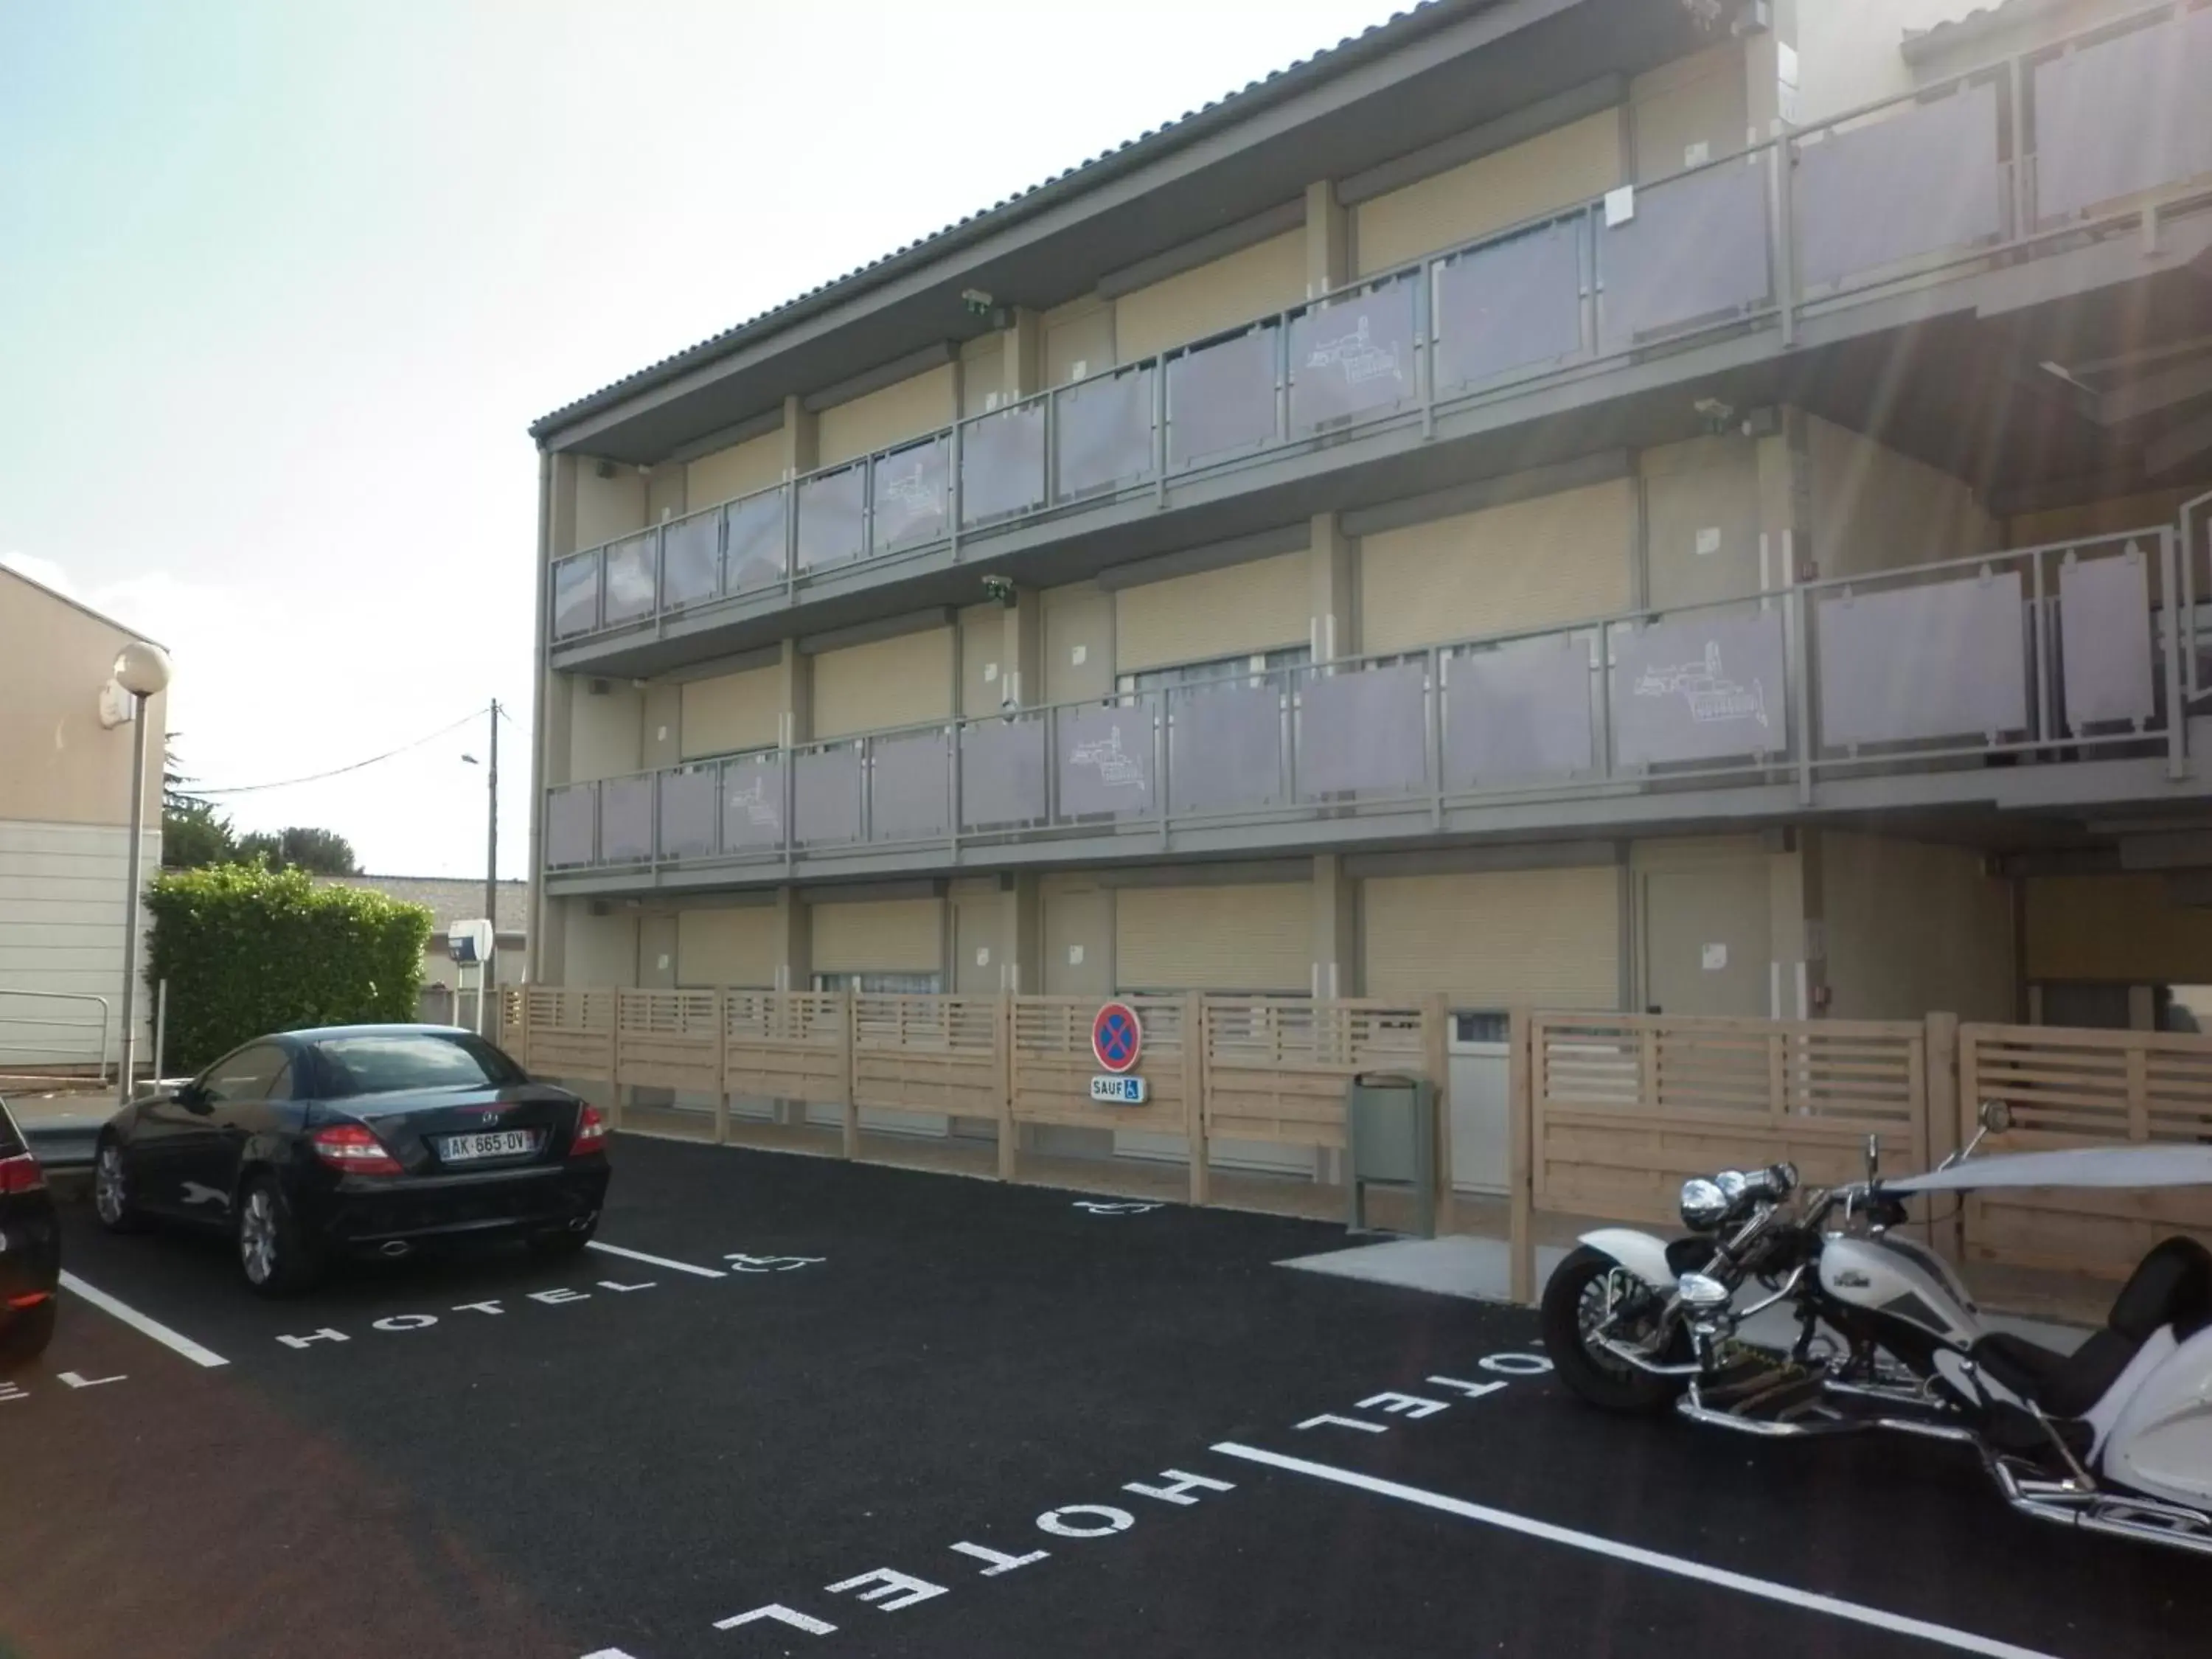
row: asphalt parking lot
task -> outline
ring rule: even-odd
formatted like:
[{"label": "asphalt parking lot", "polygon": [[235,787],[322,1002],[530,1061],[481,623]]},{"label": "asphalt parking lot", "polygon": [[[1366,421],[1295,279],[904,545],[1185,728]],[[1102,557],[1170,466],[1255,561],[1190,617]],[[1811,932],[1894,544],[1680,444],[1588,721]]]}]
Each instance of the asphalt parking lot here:
[{"label": "asphalt parking lot", "polygon": [[1781,1447],[1598,1418],[1544,1375],[1530,1314],[1275,1266],[1346,1242],[1340,1227],[1218,1211],[1090,1202],[1062,1191],[632,1138],[620,1139],[601,1249],[556,1266],[515,1254],[363,1267],[290,1304],[248,1297],[219,1243],[100,1234],[82,1204],[68,1207],[64,1326],[47,1357],[0,1387],[0,1651],[13,1659],[168,1656],[744,1659],[761,1655],[1655,1656],[1793,1653],[1827,1659],[1954,1653],[2081,1659],[2203,1655],[2212,1644],[2212,1577],[2191,1562],[2011,1517],[1962,1455],[1904,1442]]}]

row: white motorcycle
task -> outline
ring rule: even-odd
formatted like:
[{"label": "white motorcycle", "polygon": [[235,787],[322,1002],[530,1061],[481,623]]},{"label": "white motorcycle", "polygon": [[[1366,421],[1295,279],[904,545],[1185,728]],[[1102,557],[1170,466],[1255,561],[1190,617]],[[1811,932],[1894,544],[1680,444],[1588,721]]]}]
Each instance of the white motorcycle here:
[{"label": "white motorcycle", "polygon": [[[1551,1278],[1541,1304],[1544,1340],[1559,1376],[1584,1401],[1619,1413],[1674,1408],[1697,1423],[1768,1437],[1887,1431],[1972,1445],[2013,1509],[2043,1520],[2212,1555],[2212,1251],[2189,1237],[2169,1238],[2146,1255],[2116,1299],[2106,1325],[2069,1355],[1987,1327],[1960,1279],[1939,1255],[1899,1234],[1907,1197],[2007,1188],[2155,1188],[2212,1185],[2212,1146],[2165,1146],[1973,1157],[1985,1134],[2008,1127],[2002,1105],[1990,1105],[1972,1145],[1934,1172],[1895,1181],[1880,1177],[1870,1142],[1866,1181],[1802,1195],[1790,1165],[1692,1180],[1681,1190],[1680,1215],[1692,1236],[1671,1242],[1625,1228],[1589,1233]],[[1782,1340],[1747,1325],[1773,1308]]]}]

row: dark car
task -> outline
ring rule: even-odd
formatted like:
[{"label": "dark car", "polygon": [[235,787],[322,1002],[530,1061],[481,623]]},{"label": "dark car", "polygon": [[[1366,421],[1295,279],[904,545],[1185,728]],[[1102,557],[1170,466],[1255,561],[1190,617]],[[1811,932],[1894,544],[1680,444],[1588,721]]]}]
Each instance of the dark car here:
[{"label": "dark car", "polygon": [[403,1255],[436,1243],[516,1237],[547,1255],[580,1251],[596,1226],[609,1179],[604,1115],[570,1091],[533,1081],[496,1046],[462,1029],[377,1024],[299,1030],[259,1038],[224,1056],[189,1083],[134,1099],[101,1130],[94,1157],[94,1206],[103,1226],[123,1232],[153,1215],[230,1234],[248,1285],[266,1295],[304,1289],[332,1255]]},{"label": "dark car", "polygon": [[59,1241],[53,1204],[40,1165],[10,1115],[4,1101],[0,1099],[0,1365],[26,1359],[42,1352],[50,1342],[56,1318],[56,1293],[60,1269]]}]

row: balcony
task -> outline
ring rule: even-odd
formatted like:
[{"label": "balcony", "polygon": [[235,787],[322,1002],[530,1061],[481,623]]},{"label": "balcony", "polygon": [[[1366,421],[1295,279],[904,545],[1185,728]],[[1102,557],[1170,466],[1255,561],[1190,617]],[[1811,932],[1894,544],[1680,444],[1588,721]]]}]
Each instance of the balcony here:
[{"label": "balcony", "polygon": [[1954,560],[1662,612],[1647,611],[1456,643],[738,755],[550,790],[544,804],[544,862],[555,891],[757,883],[800,877],[1405,842],[1438,837],[1975,803],[2033,808],[2086,799],[2158,799],[2203,787],[2191,778],[2185,710],[2212,690],[2204,647],[2212,638],[2173,527]]},{"label": "balcony", "polygon": [[[659,641],[718,629],[833,593],[1008,554],[1045,537],[1087,532],[1109,521],[1102,510],[1176,505],[1200,483],[1371,438],[1417,448],[1468,412],[1686,343],[1760,332],[1794,345],[1807,325],[1894,289],[2080,246],[2087,233],[2156,222],[2212,171],[2212,116],[2176,82],[2172,65],[2212,62],[2212,15],[2166,13],[1948,80],[1651,185],[1619,191],[1281,313],[562,559],[554,564],[548,635],[556,666],[599,669]],[[2145,131],[2145,91],[2168,126]]]}]

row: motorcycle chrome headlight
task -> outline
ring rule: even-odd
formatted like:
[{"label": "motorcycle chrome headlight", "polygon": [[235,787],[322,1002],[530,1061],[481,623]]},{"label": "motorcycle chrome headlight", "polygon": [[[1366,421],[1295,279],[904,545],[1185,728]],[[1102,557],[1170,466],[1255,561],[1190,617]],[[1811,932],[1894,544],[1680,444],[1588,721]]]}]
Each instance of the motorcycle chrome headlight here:
[{"label": "motorcycle chrome headlight", "polygon": [[1682,1275],[1678,1283],[1678,1296],[1684,1305],[1696,1312],[1709,1313],[1728,1306],[1732,1295],[1726,1285],[1704,1273],[1692,1272]]},{"label": "motorcycle chrome headlight", "polygon": [[1680,1213],[1684,1224],[1692,1231],[1707,1232],[1723,1224],[1732,1207],[1732,1200],[1717,1181],[1700,1177],[1686,1181],[1680,1196]]},{"label": "motorcycle chrome headlight", "polygon": [[1740,1203],[1749,1189],[1749,1179],[1744,1172],[1734,1170],[1725,1170],[1717,1173],[1712,1179],[1731,1206]]}]

